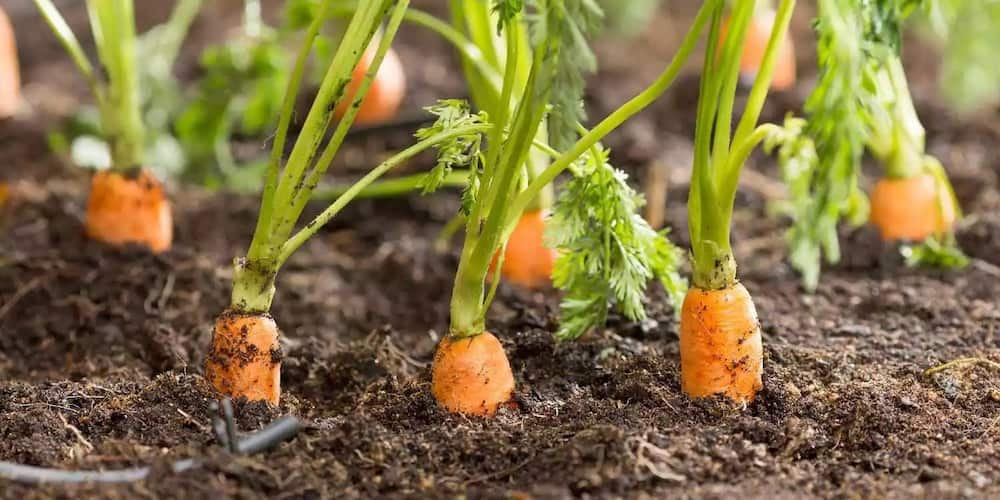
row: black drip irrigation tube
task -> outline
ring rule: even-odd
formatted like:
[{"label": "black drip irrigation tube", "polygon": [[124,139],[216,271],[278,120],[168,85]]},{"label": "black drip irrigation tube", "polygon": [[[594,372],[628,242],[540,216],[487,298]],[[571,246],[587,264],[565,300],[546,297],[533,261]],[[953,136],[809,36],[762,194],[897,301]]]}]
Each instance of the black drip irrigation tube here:
[{"label": "black drip irrigation tube", "polygon": [[[142,466],[123,469],[102,471],[67,470],[24,465],[0,460],[0,479],[29,484],[110,484],[136,482],[146,479],[152,470],[151,466]],[[215,437],[234,454],[253,454],[267,450],[293,437],[302,430],[303,425],[299,418],[289,415],[278,418],[263,429],[238,438],[231,401],[227,398],[222,401],[222,416],[216,415],[214,422]],[[200,464],[197,460],[188,458],[171,463],[170,469],[175,475],[195,468]],[[213,402],[212,407],[214,412],[218,413],[219,406]]]}]

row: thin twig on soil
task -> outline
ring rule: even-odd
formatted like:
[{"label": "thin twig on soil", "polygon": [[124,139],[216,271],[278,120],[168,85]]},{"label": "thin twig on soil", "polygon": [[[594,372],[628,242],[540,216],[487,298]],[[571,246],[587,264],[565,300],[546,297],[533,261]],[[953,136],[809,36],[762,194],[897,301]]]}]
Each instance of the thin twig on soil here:
[{"label": "thin twig on soil", "polygon": [[626,439],[625,448],[634,461],[634,473],[639,476],[639,471],[645,469],[651,475],[664,480],[682,483],[687,482],[687,477],[674,471],[668,464],[672,455],[666,450],[653,444],[649,439],[649,434],[632,436]]},{"label": "thin twig on soil", "polygon": [[45,281],[48,280],[51,275],[45,275],[34,278],[25,285],[17,289],[10,299],[0,309],[0,319],[6,316],[13,307],[15,305],[25,296],[39,286]]},{"label": "thin twig on soil", "polygon": [[929,376],[944,371],[966,365],[975,364],[980,364],[993,369],[1000,370],[1000,363],[985,358],[975,357],[971,357],[967,358],[960,358],[925,370],[924,375]]},{"label": "thin twig on soil", "polygon": [[91,442],[84,437],[82,433],[77,427],[73,425],[68,422],[64,415],[58,414],[59,417],[65,428],[71,431],[71,432],[84,447],[88,453],[93,451],[94,447]]}]

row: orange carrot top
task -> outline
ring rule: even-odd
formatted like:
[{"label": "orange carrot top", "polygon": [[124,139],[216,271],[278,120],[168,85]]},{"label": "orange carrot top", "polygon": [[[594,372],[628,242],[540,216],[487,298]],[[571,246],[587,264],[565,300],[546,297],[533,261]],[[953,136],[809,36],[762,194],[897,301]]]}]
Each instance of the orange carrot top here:
[{"label": "orange carrot top", "polygon": [[143,244],[155,252],[168,250],[172,242],[172,214],[168,200],[161,184],[152,174],[145,170],[141,170],[136,174],[123,174],[112,171],[97,172],[93,178],[87,208],[85,224],[87,235],[96,240],[113,245]]},{"label": "orange carrot top", "polygon": [[870,151],[882,163],[886,176],[878,182],[871,194],[871,223],[877,227],[886,241],[906,240],[920,242],[930,237],[950,234],[955,221],[960,215],[960,209],[944,168],[936,158],[925,153],[925,131],[918,117],[909,91],[901,61],[896,56],[880,66],[874,73],[876,105],[870,111],[872,125],[867,144]]}]

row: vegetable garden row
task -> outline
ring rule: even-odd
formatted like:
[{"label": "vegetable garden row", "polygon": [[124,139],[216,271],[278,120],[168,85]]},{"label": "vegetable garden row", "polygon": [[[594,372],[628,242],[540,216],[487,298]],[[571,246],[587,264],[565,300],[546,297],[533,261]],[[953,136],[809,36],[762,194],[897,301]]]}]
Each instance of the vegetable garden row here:
[{"label": "vegetable garden row", "polygon": [[[109,436],[161,444],[169,467],[75,476],[0,461],[0,486],[53,495],[71,481],[79,494],[136,494],[147,482],[158,497],[204,473],[203,494],[322,496],[439,494],[567,496],[683,493],[693,495],[848,494],[846,467],[874,481],[867,494],[902,494],[910,477],[941,482],[921,495],[990,495],[1000,481],[1000,375],[995,250],[972,235],[982,215],[963,216],[963,185],[949,181],[949,159],[932,154],[919,99],[903,58],[908,26],[941,42],[943,85],[956,120],[996,125],[1000,80],[988,43],[1000,39],[1000,3],[987,0],[705,1],[671,20],[677,36],[669,58],[640,58],[655,77],[622,103],[595,105],[587,81],[606,88],[592,43],[608,29],[656,31],[659,2],[637,1],[628,8],[594,0],[451,0],[442,6],[405,0],[240,2],[238,32],[201,52],[193,80],[175,78],[175,67],[203,1],[178,0],[166,21],[140,34],[141,6],[130,0],[87,0],[87,33],[53,0],[32,1],[78,71],[96,107],[48,131],[44,147],[78,166],[95,167],[79,222],[70,222],[12,168],[3,187],[5,217],[14,220],[3,266],[16,283],[3,291],[4,349],[23,354],[19,334],[43,350],[53,326],[35,315],[51,302],[69,305],[88,326],[57,342],[71,352],[88,330],[141,335],[138,374],[159,376],[142,389],[104,388],[113,396],[59,396],[51,403],[39,381],[59,373],[58,365],[21,369],[10,353],[0,360],[15,384],[0,390],[0,412],[12,415],[23,407],[55,412],[86,470],[136,465],[125,456],[108,466],[86,462],[97,440],[108,455]],[[330,226],[384,241],[395,231],[416,231],[428,254],[412,254],[432,269],[412,293],[388,271],[344,269],[339,291],[375,310],[378,302],[413,304],[382,315],[391,329],[428,314],[445,330],[426,357],[374,333],[330,358],[326,352],[341,333],[308,322],[329,312],[322,284],[331,277],[305,263],[338,232]],[[684,192],[650,174],[641,193],[608,146],[686,82],[695,81],[698,101],[668,111],[693,124],[689,178]],[[411,119],[402,110],[415,86],[398,51],[409,28],[448,46],[467,93],[440,98]],[[14,33],[8,18],[0,15],[0,110],[12,128],[27,121]],[[71,278],[112,288],[29,302],[82,258],[120,263],[122,276]],[[204,440],[124,421],[138,407],[157,414],[160,402],[188,433],[211,428],[227,452],[195,445],[191,462],[165,448]],[[747,287],[737,271],[745,230],[762,233],[780,259],[763,266],[785,269],[764,280],[756,262]],[[199,235],[234,231],[232,268],[197,278]],[[775,164],[767,219],[746,221],[741,189],[761,175],[746,164]],[[359,133],[392,136],[403,145],[361,156],[367,168],[352,182],[330,180],[330,167],[358,161],[354,145]],[[239,460],[287,461],[292,478],[254,481],[253,467],[233,471],[239,453],[264,453]],[[1,435],[26,444],[52,433],[14,417]],[[90,395],[114,369],[66,374],[74,391]],[[768,99],[798,92],[805,98],[786,117],[767,123]],[[244,194],[181,195],[173,204],[163,179]],[[227,228],[200,229],[188,203],[217,207]],[[0,459],[28,458],[28,466],[66,465],[16,443]],[[290,419],[240,439],[236,428],[262,425],[284,411],[306,416],[304,432]],[[875,270],[844,274],[867,244],[876,250]],[[316,316],[272,317],[276,297],[293,314],[302,295]],[[405,200],[407,214],[374,217],[368,228],[357,219]],[[836,353],[841,336],[862,338],[867,354]],[[413,203],[431,203],[441,225],[415,220]],[[351,423],[353,413],[373,402],[376,428]],[[815,45],[815,79],[803,82],[802,52]],[[205,334],[177,332],[218,303],[215,320],[190,327]],[[136,304],[160,334],[127,323]],[[141,284],[148,297],[130,297],[150,262],[157,284]],[[381,253],[352,235],[358,263]],[[862,186],[868,156],[877,167],[877,180],[867,192]],[[795,36],[793,18],[810,23],[811,40]],[[921,387],[913,397],[893,381],[894,374]],[[195,297],[168,317],[171,296]],[[841,324],[852,320],[881,322],[883,331]],[[896,345],[900,331],[915,338],[912,352]],[[74,226],[96,244],[60,235]],[[614,406],[584,398],[559,412],[576,391]],[[924,479],[923,462],[948,472]],[[427,456],[427,471],[411,460],[386,456]],[[39,234],[26,222],[52,215]],[[856,382],[877,378],[858,400]],[[946,436],[929,432],[947,414]],[[781,470],[768,484],[755,471]],[[750,292],[764,295],[761,318]],[[925,458],[943,441],[944,458]],[[372,379],[367,355],[384,374]],[[879,451],[909,450],[906,460]],[[281,22],[264,21],[275,6]],[[956,283],[987,281],[960,291]],[[279,324],[298,332],[284,339]]]}]

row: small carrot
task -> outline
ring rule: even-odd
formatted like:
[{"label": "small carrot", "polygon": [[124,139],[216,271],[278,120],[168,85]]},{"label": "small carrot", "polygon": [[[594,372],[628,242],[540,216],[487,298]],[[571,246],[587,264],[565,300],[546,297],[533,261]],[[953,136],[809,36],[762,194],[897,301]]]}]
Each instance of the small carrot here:
[{"label": "small carrot", "polygon": [[[545,217],[542,210],[527,211],[520,218],[507,243],[501,271],[503,278],[509,282],[530,289],[539,288],[551,283],[551,277],[554,265],[558,257],[556,250],[546,247],[544,242],[545,224]],[[491,276],[493,266],[491,263]]]},{"label": "small carrot", "polygon": [[716,290],[707,290],[695,287],[689,290],[683,304],[680,329],[681,382],[683,391],[693,397],[704,397],[722,393],[739,402],[750,402],[762,386],[762,339],[756,310],[749,293],[742,284],[737,283],[727,288]]},{"label": "small carrot", "polygon": [[155,252],[165,251],[171,246],[173,229],[171,208],[161,183],[146,170],[142,170],[134,177],[114,171],[104,171],[96,173],[93,178],[87,208],[85,225],[87,235],[93,239],[114,245],[122,245],[132,243],[143,244]]},{"label": "small carrot", "polygon": [[[395,51],[390,48],[386,54],[366,96],[365,95],[354,122],[360,125],[373,125],[386,122],[396,117],[400,108],[406,92],[406,78],[402,63]],[[335,117],[342,118],[353,101],[374,58],[374,51],[368,49],[365,53],[356,67],[344,98],[335,109]]]},{"label": "small carrot", "polygon": [[[762,7],[756,12],[747,28],[740,65],[740,72],[743,80],[752,82],[760,70],[774,25],[776,13],[773,8]],[[772,89],[782,91],[791,89],[795,86],[797,68],[793,42],[786,32],[778,48],[771,85]],[[720,48],[724,42],[730,25],[727,18],[723,24],[720,37]]]},{"label": "small carrot", "polygon": [[513,405],[512,399],[515,386],[513,374],[507,357],[502,346],[495,336],[487,332],[470,337],[457,337],[449,335],[440,341],[432,366],[432,393],[441,406],[452,412],[490,417],[494,415],[501,406]]},{"label": "small carrot", "polygon": [[933,235],[947,233],[952,229],[957,217],[955,206],[947,189],[941,186],[932,174],[928,173],[905,178],[884,178],[877,183],[871,195],[871,208],[870,221],[880,231],[883,241],[922,241]]},{"label": "small carrot", "polygon": [[[694,398],[722,395],[738,403],[748,404],[762,388],[763,352],[760,323],[750,294],[737,278],[737,266],[731,240],[734,202],[742,169],[753,150],[779,127],[772,124],[758,124],[772,80],[779,43],[789,27],[796,0],[781,0],[768,39],[775,40],[766,47],[760,71],[755,78],[748,102],[734,132],[730,132],[738,73],[740,38],[754,22],[754,2],[734,2],[732,13],[733,36],[723,44],[720,57],[711,51],[706,52],[701,88],[715,91],[700,93],[695,138],[695,157],[688,201],[688,217],[693,273],[692,285],[682,305],[680,328],[681,387],[684,392]],[[713,25],[709,40],[718,40],[721,26]]]},{"label": "small carrot", "polygon": [[0,7],[0,118],[12,116],[15,112],[20,98],[20,74],[18,62],[15,35],[9,19],[4,10]]},{"label": "small carrot", "polygon": [[276,406],[280,397],[280,377],[281,353],[278,341],[280,333],[272,317],[266,313],[241,313],[229,308],[217,318],[214,326],[211,347],[205,363],[206,378],[218,392],[235,398],[244,397],[251,401],[264,400]]}]

